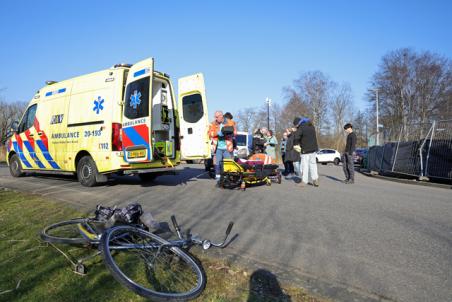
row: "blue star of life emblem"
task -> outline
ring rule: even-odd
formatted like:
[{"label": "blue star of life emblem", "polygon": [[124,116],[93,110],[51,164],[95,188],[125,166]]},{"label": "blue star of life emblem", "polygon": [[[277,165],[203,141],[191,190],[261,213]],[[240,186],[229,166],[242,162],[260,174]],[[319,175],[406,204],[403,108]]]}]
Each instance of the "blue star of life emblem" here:
[{"label": "blue star of life emblem", "polygon": [[132,109],[135,109],[140,105],[141,101],[141,92],[135,90],[133,94],[130,97],[130,106],[134,108]]},{"label": "blue star of life emblem", "polygon": [[98,113],[99,115],[100,111],[104,109],[103,105],[104,101],[104,99],[102,99],[99,95],[97,99],[98,100],[94,100],[94,106],[93,111],[95,111],[97,115]]}]

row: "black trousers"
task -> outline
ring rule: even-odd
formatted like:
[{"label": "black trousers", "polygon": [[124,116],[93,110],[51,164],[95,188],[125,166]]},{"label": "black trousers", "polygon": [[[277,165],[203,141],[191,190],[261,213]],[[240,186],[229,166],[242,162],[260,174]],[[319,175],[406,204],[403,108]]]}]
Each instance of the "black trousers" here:
[{"label": "black trousers", "polygon": [[345,176],[346,179],[354,181],[354,170],[353,155],[347,153],[343,153],[341,157],[342,165]]},{"label": "black trousers", "polygon": [[285,161],[285,153],[282,154],[282,158],[284,165],[284,174],[293,174],[294,172],[294,166],[292,161]]}]

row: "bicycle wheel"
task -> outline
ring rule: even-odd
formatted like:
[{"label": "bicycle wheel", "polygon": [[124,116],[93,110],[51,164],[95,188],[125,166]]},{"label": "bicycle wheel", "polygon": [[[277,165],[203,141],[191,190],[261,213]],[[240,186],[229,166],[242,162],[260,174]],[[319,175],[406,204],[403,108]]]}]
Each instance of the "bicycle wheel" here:
[{"label": "bicycle wheel", "polygon": [[184,301],[198,297],[204,289],[206,284],[206,276],[201,266],[189,255],[181,249],[172,245],[167,241],[156,235],[132,226],[118,226],[107,230],[102,237],[100,245],[106,266],[117,281],[139,295],[154,301]]},{"label": "bicycle wheel", "polygon": [[41,233],[41,239],[46,242],[57,244],[80,245],[94,244],[98,244],[99,240],[97,234],[101,234],[97,230],[100,224],[101,223],[88,218],[79,218],[66,221],[59,222],[46,227]]}]

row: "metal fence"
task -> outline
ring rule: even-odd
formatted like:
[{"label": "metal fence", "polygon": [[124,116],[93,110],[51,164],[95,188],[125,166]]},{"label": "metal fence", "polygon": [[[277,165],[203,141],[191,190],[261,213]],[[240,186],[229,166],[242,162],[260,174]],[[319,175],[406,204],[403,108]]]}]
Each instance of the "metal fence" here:
[{"label": "metal fence", "polygon": [[413,176],[421,178],[439,178],[452,180],[452,119],[445,121],[436,121],[430,124],[414,125],[403,127],[399,130],[397,141],[387,142],[380,146],[374,146],[369,148],[367,164],[369,170],[379,172],[393,173]]}]

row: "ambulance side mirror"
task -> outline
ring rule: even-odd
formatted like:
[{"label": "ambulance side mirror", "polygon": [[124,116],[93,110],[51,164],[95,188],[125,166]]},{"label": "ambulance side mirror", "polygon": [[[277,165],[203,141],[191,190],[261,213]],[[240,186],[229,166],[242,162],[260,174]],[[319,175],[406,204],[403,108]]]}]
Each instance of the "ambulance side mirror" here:
[{"label": "ambulance side mirror", "polygon": [[8,130],[6,136],[9,137],[13,135],[14,133],[18,131],[19,122],[16,120],[12,122],[8,128]]}]

